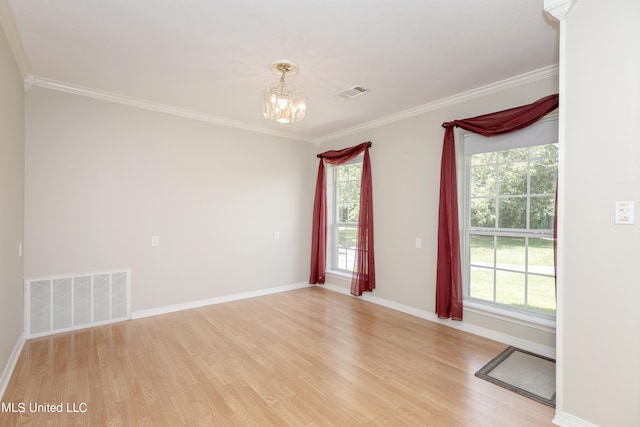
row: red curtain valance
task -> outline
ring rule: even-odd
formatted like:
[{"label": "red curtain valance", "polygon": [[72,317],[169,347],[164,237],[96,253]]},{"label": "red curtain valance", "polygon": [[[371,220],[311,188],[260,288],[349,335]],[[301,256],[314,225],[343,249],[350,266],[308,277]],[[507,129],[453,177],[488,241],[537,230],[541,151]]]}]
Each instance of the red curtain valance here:
[{"label": "red curtain valance", "polygon": [[436,312],[439,318],[451,318],[455,320],[462,320],[462,284],[457,196],[457,186],[454,127],[459,127],[486,136],[494,136],[519,130],[532,124],[558,107],[558,95],[554,94],[540,99],[534,103],[497,112],[478,116],[471,118],[443,123],[445,130],[441,166],[440,199],[438,235],[438,254],[436,288]]},{"label": "red curtain valance", "polygon": [[351,286],[351,294],[359,296],[364,291],[372,291],[375,287],[374,243],[371,171],[369,153],[370,142],[366,142],[356,146],[339,150],[332,150],[316,155],[320,159],[318,171],[314,203],[312,235],[311,266],[309,284],[321,284],[325,283],[326,261],[326,244],[327,224],[325,162],[338,165],[346,163],[364,152],[362,171],[360,195],[360,210],[358,224],[356,257]]}]

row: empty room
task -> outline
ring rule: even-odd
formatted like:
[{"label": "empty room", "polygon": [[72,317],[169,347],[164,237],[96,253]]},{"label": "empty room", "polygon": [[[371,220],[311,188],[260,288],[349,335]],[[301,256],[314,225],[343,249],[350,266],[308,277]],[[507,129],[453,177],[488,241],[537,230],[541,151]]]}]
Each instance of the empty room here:
[{"label": "empty room", "polygon": [[636,427],[640,425],[640,265],[640,235],[633,205],[640,197],[640,1],[552,0],[292,2],[199,1],[0,0],[0,426],[513,426]]}]

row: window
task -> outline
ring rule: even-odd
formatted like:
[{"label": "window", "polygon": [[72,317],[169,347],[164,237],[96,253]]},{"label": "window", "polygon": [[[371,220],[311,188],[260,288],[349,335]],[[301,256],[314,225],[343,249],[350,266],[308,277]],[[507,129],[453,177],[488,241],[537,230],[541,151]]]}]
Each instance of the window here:
[{"label": "window", "polygon": [[346,164],[333,167],[333,196],[331,226],[332,269],[338,271],[353,272],[357,248],[357,241],[358,221],[360,205],[360,190],[362,170],[362,158],[358,157],[355,161]]},{"label": "window", "polygon": [[466,175],[464,233],[465,296],[468,300],[545,317],[554,317],[556,312],[554,266],[553,222],[555,210],[555,196],[558,164],[557,129],[557,120],[532,125],[530,131],[524,130],[509,135],[487,138],[474,134],[465,136],[465,161]]}]

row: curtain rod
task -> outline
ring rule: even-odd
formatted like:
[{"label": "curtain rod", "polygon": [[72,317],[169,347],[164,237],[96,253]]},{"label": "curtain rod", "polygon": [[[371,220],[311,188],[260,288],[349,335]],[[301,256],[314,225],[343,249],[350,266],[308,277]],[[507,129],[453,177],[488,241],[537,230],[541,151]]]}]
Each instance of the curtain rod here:
[{"label": "curtain rod", "polygon": [[368,144],[369,149],[371,146],[372,148],[372,142],[370,141],[367,142]]}]

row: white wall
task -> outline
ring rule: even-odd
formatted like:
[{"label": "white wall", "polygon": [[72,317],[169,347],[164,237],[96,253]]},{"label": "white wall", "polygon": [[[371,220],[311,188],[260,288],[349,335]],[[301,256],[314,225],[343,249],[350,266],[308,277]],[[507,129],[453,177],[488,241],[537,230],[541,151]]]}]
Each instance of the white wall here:
[{"label": "white wall", "polygon": [[23,240],[24,172],[24,97],[23,80],[5,36],[4,30],[0,29],[0,374],[1,376],[23,331],[23,259],[19,256],[18,247]]},{"label": "white wall", "polygon": [[[35,87],[27,93],[26,133],[25,271],[27,277],[131,267],[132,283],[132,311],[143,310],[307,281],[310,249],[311,212],[313,201],[315,148],[312,144],[254,133]],[[151,247],[151,235],[159,235],[160,247]],[[273,239],[276,231],[281,235],[279,240]]]},{"label": "white wall", "polygon": [[[623,427],[640,426],[640,289],[640,5],[637,0],[618,0],[614,1],[580,0],[569,13],[566,22],[566,156],[565,167],[566,183],[563,198],[565,206],[564,297],[562,332],[563,361],[561,374],[563,378],[562,411],[602,427]],[[614,225],[614,202],[619,201],[636,201],[635,225]]]},{"label": "white wall", "polygon": [[[440,124],[446,121],[471,117],[529,103],[558,91],[557,78],[549,78],[445,107],[400,121],[323,143],[318,152],[350,146],[368,140],[372,141],[371,157],[373,185],[377,287],[373,295],[390,301],[433,313],[435,309],[435,292],[440,165],[444,131]],[[501,333],[510,335],[555,349],[555,333],[507,323],[503,321],[465,310],[464,322]],[[345,288],[349,288],[349,281],[328,274],[328,282]],[[422,249],[415,249],[415,238],[422,238]],[[366,102],[366,96],[350,102]]]}]

